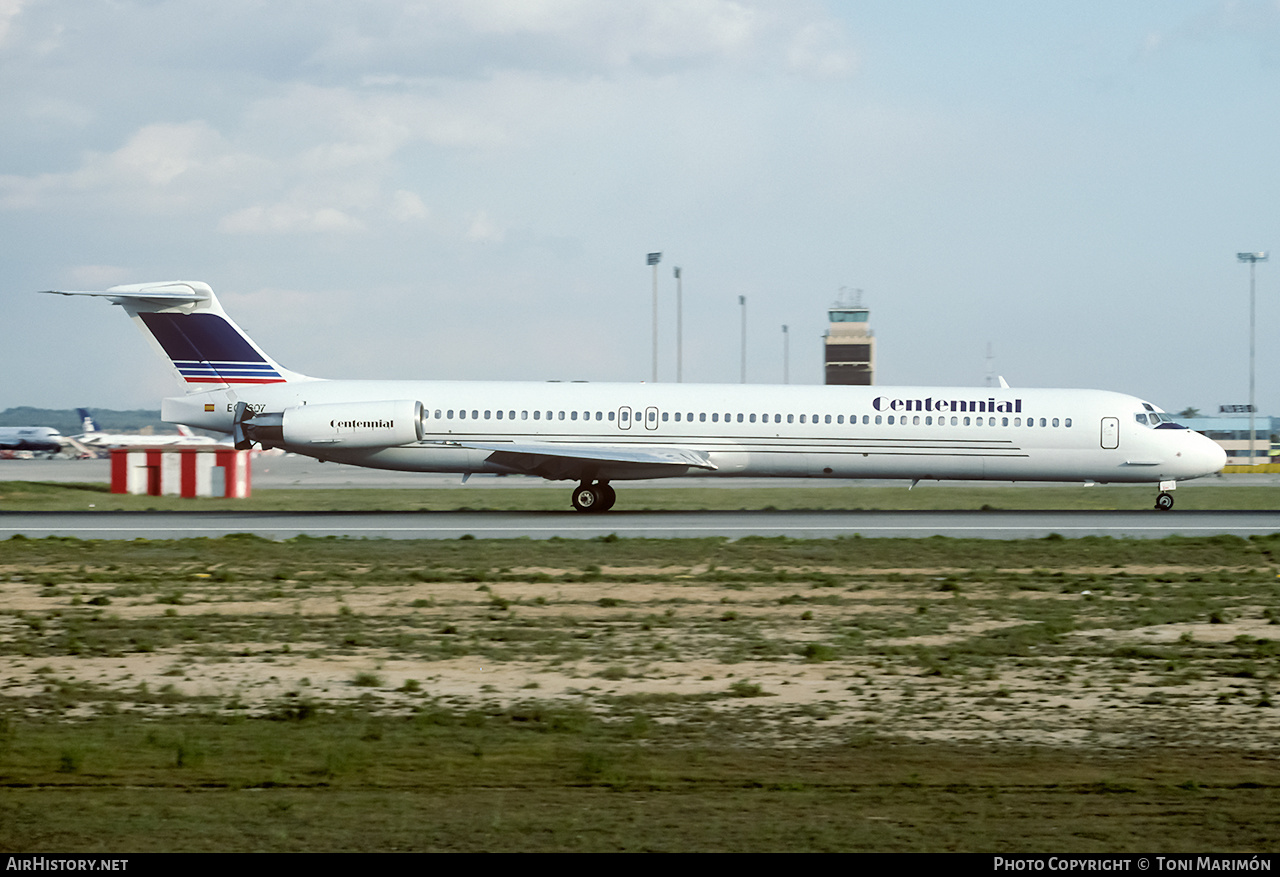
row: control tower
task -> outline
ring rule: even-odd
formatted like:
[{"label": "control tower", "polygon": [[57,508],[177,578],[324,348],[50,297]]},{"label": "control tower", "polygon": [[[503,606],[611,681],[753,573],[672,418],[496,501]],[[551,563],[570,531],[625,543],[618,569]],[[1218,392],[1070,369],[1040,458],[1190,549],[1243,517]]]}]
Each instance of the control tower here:
[{"label": "control tower", "polygon": [[861,305],[861,290],[856,290],[854,296],[853,303],[849,303],[843,291],[839,299],[829,310],[829,326],[824,338],[825,385],[872,385],[874,381],[874,364],[875,342],[874,334],[869,328],[869,309]]}]

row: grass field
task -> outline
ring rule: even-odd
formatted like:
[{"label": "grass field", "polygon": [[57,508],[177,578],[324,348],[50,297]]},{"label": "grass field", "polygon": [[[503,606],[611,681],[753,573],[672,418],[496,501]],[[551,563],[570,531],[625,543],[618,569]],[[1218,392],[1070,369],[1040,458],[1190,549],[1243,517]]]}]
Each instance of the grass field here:
[{"label": "grass field", "polygon": [[764,539],[367,541],[299,538],[280,543],[243,535],[214,540],[112,542],[14,538],[0,543],[0,851],[297,850],[790,850],[1274,852],[1280,832],[1280,714],[1275,705],[1280,645],[1280,537],[1137,540]]}]

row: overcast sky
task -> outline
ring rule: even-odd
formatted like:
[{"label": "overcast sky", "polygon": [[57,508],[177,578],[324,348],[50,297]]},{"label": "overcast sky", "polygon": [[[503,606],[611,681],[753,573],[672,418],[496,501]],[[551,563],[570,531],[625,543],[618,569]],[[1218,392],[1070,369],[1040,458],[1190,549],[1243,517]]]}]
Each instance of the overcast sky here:
[{"label": "overcast sky", "polygon": [[[983,385],[991,343],[995,370],[1015,386],[1081,386],[1130,391],[1170,410],[1248,401],[1248,270],[1234,254],[1280,244],[1280,3],[1275,0],[758,2],[754,0],[182,0],[0,0],[0,406],[150,408],[179,387],[119,309],[97,300],[34,295],[36,290],[176,279],[208,281],[240,324],[284,366],[321,377],[648,380],[651,372],[651,251],[661,251],[661,380],[675,379],[675,265],[684,268],[685,381],[738,381],[740,294],[748,297],[748,380],[782,382],[782,324],[790,325],[792,382],[820,383],[825,310],[842,288],[860,289],[879,341],[877,384]],[[1258,399],[1262,411],[1280,415],[1280,260],[1258,266]]]}]

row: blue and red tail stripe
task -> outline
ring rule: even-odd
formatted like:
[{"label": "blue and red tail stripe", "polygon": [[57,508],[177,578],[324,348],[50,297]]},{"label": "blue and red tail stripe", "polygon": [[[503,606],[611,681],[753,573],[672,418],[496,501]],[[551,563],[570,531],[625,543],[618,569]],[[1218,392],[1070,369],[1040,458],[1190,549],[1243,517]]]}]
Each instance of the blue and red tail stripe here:
[{"label": "blue and red tail stripe", "polygon": [[253,384],[281,382],[285,380],[274,367],[267,363],[190,361],[180,361],[174,360],[174,364],[184,379],[189,383],[249,383]]},{"label": "blue and red tail stripe", "polygon": [[187,383],[234,384],[257,384],[283,382],[287,379],[279,373],[278,367],[259,352],[239,330],[218,314],[139,313],[140,317]]}]

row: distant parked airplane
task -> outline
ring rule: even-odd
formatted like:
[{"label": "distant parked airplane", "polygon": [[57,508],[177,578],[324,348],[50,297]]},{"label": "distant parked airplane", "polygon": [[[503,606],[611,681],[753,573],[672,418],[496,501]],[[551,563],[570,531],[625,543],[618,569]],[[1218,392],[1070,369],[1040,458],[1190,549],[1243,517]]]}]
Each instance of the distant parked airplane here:
[{"label": "distant parked airplane", "polygon": [[221,441],[207,436],[198,435],[185,425],[178,425],[178,434],[147,435],[137,434],[109,433],[100,430],[86,408],[77,408],[78,415],[81,419],[83,433],[75,438],[80,444],[97,449],[106,449],[124,447],[191,446],[204,446],[220,444],[230,445],[230,439]]},{"label": "distant parked airplane", "polygon": [[778,476],[818,478],[973,479],[1008,481],[1158,483],[1157,509],[1172,508],[1175,482],[1218,472],[1226,458],[1218,444],[1176,423],[1157,407],[1129,395],[1098,390],[935,387],[817,386],[320,380],[290,371],[277,364],[228,317],[207,283],[183,281],[124,285],[98,292],[48,292],[104,297],[125,310],[187,385],[188,396],[162,400],[162,420],[232,434],[236,448],[275,447],[323,460],[391,470],[470,473],[517,473],[578,482],[570,498],[579,511],[605,511],[615,503],[612,481],[685,476]]},{"label": "distant parked airplane", "polygon": [[13,451],[24,451],[56,453],[69,443],[56,429],[45,427],[0,427],[0,450]]}]

